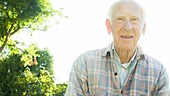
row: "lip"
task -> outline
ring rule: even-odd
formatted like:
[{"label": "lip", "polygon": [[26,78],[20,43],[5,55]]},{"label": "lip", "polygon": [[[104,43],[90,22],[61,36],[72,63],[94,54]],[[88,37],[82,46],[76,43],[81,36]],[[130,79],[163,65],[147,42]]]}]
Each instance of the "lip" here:
[{"label": "lip", "polygon": [[120,38],[130,40],[128,39],[133,39],[135,37],[132,35],[121,35]]}]

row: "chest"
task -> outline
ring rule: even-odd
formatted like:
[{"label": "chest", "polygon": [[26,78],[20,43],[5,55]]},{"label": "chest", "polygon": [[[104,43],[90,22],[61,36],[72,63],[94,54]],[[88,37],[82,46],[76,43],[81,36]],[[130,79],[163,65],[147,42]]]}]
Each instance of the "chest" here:
[{"label": "chest", "polygon": [[[141,66],[141,63],[147,63],[139,61],[134,68],[127,79],[127,80],[123,87],[121,89],[120,84],[120,74],[118,74],[118,69],[116,66],[115,62],[112,60],[105,60],[99,62],[97,61],[93,62],[93,66],[89,65],[87,69],[88,73],[88,82],[89,92],[97,96],[120,96],[120,94],[125,95],[130,94],[130,96],[143,95],[145,95],[146,96],[151,94],[154,90],[157,79],[157,73],[154,72],[153,69],[146,66]],[[102,94],[104,95],[101,95]]]}]

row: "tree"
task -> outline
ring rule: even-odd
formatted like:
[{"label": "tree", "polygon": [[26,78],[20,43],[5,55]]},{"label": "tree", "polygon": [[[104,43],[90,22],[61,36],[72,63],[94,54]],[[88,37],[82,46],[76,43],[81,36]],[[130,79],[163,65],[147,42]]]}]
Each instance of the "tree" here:
[{"label": "tree", "polygon": [[[19,32],[20,29],[26,28],[33,29],[31,30],[46,28],[46,26],[44,23],[47,19],[57,13],[59,15],[61,15],[61,10],[54,10],[50,3],[50,0],[0,0],[0,43],[0,52],[2,52],[2,51],[6,45],[10,37],[14,34],[18,32]],[[42,26],[43,25],[45,26]]]},{"label": "tree", "polygon": [[[2,59],[1,57],[0,68],[0,77],[1,75],[0,82],[0,96],[21,96],[19,95],[26,96],[63,96],[67,86],[67,84],[57,84],[56,85],[52,67],[49,66],[53,63],[52,56],[51,57],[49,50],[47,49],[40,50],[36,45],[37,44],[32,44],[27,48],[21,49],[23,48],[18,48],[16,43],[19,43],[17,42],[11,42],[12,45],[6,49],[6,54]],[[35,60],[34,56],[38,56],[36,58]],[[34,63],[34,61],[37,61],[37,63]]]},{"label": "tree", "polygon": [[39,72],[40,69],[45,69],[49,71],[51,73],[49,74],[54,74],[53,69],[52,71],[53,67],[53,58],[51,54],[50,56],[50,51],[46,48],[43,50],[38,51],[35,53],[39,55],[35,58],[34,56],[34,60],[37,59],[35,60],[39,63],[34,65],[36,67],[31,68],[31,70],[35,72]]},{"label": "tree", "polygon": [[[0,82],[0,96],[11,96],[10,93],[11,93],[15,90],[12,90],[15,88],[14,83],[17,79],[17,76],[22,73],[23,69],[24,70],[22,66],[19,64],[23,64],[22,63],[20,60],[20,56],[18,55],[12,55],[7,57],[9,58],[7,59],[5,59],[1,60],[0,65],[0,77],[1,75]],[[11,62],[16,62],[14,63]]]}]

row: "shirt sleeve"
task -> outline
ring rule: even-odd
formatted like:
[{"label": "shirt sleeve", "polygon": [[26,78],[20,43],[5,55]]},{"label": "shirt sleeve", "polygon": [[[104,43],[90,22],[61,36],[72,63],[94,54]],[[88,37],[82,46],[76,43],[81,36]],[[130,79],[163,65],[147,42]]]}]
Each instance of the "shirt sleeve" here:
[{"label": "shirt sleeve", "polygon": [[159,77],[155,90],[155,95],[153,96],[170,96],[170,90],[169,81],[169,77],[167,72],[165,68],[163,67],[162,66],[162,71],[160,73]]},{"label": "shirt sleeve", "polygon": [[73,64],[72,69],[70,73],[69,81],[68,86],[66,91],[65,96],[88,96],[89,92],[88,94],[88,89],[87,74],[87,70],[85,62],[85,59],[84,61],[81,55]]}]

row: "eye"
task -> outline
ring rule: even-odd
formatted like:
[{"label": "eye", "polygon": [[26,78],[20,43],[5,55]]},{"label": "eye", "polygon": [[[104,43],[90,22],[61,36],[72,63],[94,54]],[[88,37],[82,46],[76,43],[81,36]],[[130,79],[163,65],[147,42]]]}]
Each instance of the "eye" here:
[{"label": "eye", "polygon": [[130,19],[133,21],[139,21],[139,19],[135,17]]},{"label": "eye", "polygon": [[137,24],[139,21],[139,19],[135,17],[133,18],[131,18],[131,22],[135,24]]},{"label": "eye", "polygon": [[132,18],[132,21],[137,21],[139,19],[135,18]]},{"label": "eye", "polygon": [[118,17],[117,20],[123,20],[123,18],[122,17]]},{"label": "eye", "polygon": [[118,24],[123,23],[124,19],[123,17],[118,17],[117,16],[116,21]]}]

